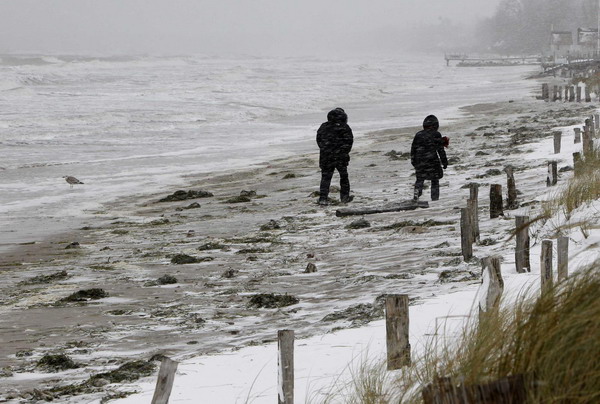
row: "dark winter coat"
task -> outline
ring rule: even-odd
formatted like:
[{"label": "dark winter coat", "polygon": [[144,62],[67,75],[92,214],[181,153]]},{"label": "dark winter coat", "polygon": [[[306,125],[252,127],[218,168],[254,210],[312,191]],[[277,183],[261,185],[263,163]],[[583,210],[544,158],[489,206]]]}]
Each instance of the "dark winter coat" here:
[{"label": "dark winter coat", "polygon": [[347,167],[350,160],[349,154],[352,148],[353,142],[353,134],[351,129],[347,123],[347,114],[340,108],[336,108],[328,113],[328,121],[321,125],[317,132],[316,140],[320,150],[320,156],[319,165],[321,169],[331,169],[337,167]]},{"label": "dark winter coat", "polygon": [[430,128],[421,131],[416,134],[412,143],[411,152],[411,163],[416,171],[417,179],[430,180],[439,179],[443,177],[443,171],[442,166],[445,168],[448,164],[441,134],[435,129]]}]

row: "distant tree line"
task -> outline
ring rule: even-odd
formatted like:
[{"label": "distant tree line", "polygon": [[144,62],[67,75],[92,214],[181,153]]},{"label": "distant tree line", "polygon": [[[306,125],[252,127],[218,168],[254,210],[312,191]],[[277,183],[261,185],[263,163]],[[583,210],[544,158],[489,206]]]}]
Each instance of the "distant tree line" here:
[{"label": "distant tree line", "polygon": [[493,16],[481,22],[477,29],[477,37],[480,42],[480,46],[487,50],[499,53],[539,53],[549,47],[550,35],[551,30],[560,31],[571,31],[575,33],[578,27],[596,28],[598,24],[598,0],[502,0]]}]

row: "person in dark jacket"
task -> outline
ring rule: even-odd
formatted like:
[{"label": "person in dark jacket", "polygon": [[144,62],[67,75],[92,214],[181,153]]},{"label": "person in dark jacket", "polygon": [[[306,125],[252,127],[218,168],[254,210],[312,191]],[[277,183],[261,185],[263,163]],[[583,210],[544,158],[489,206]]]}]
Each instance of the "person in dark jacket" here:
[{"label": "person in dark jacket", "polygon": [[433,115],[428,115],[423,122],[423,130],[417,133],[413,140],[411,150],[411,163],[416,171],[416,180],[414,188],[414,195],[413,200],[417,200],[422,194],[425,179],[431,181],[431,200],[435,201],[439,199],[439,181],[443,176],[443,170],[447,168],[448,162],[444,147],[444,140],[438,131],[439,127],[439,120]]},{"label": "person in dark jacket", "polygon": [[353,134],[351,129],[347,123],[348,118],[346,112],[341,108],[336,108],[328,113],[326,122],[321,125],[317,132],[316,140],[320,150],[320,155],[319,164],[321,171],[320,194],[318,202],[321,205],[327,205],[330,185],[333,174],[336,168],[340,176],[340,199],[342,203],[348,203],[354,198],[350,196],[350,185],[347,168],[350,160],[349,154],[352,148],[353,142]]}]

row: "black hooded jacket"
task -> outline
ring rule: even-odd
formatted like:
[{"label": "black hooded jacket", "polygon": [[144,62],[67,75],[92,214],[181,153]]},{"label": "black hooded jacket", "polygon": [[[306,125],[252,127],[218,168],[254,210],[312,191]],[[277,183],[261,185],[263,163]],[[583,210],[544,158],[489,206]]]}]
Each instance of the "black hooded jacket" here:
[{"label": "black hooded jacket", "polygon": [[411,149],[411,163],[416,171],[417,179],[432,180],[443,178],[443,171],[442,166],[448,166],[447,157],[444,148],[441,134],[435,128],[427,128],[417,133],[414,138]]},{"label": "black hooded jacket", "polygon": [[320,158],[319,165],[321,169],[329,169],[342,166],[347,167],[350,159],[349,154],[353,144],[353,134],[351,129],[347,123],[347,115],[342,108],[336,108],[328,113],[327,117],[328,121],[322,124],[317,132],[316,140],[320,150]]}]

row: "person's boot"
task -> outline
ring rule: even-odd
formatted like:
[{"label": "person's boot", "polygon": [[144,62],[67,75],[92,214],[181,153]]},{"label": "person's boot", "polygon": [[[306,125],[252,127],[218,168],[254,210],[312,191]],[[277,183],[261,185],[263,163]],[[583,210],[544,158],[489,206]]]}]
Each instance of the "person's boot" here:
[{"label": "person's boot", "polygon": [[438,201],[440,196],[440,194],[439,183],[433,184],[432,182],[431,191],[431,200],[434,201]]},{"label": "person's boot", "polygon": [[419,197],[421,194],[417,188],[415,187],[413,196],[412,201],[414,202],[418,202]]},{"label": "person's boot", "polygon": [[351,202],[354,198],[354,196],[352,195],[341,195],[340,199],[341,203],[347,203]]},{"label": "person's boot", "polygon": [[324,197],[320,197],[318,200],[318,205],[323,206],[327,206],[329,204],[328,199],[327,197],[323,198]]}]

